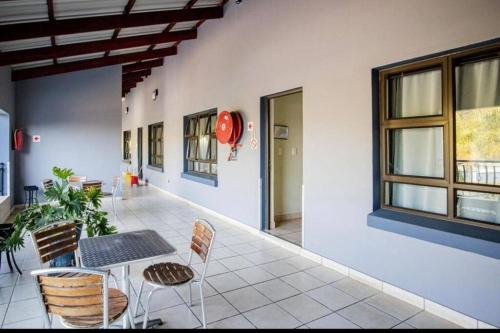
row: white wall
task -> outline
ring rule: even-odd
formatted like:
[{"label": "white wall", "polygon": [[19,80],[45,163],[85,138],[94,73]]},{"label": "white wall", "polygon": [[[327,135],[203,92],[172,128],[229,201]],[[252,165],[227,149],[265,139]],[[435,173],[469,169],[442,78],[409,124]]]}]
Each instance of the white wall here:
[{"label": "white wall", "polygon": [[[215,107],[224,110],[241,110],[246,119],[259,125],[259,97],[297,87],[303,87],[304,129],[304,166],[305,248],[309,250],[488,323],[500,326],[500,264],[496,259],[377,229],[367,226],[367,215],[372,211],[372,141],[371,68],[499,37],[500,2],[496,0],[314,0],[251,0],[238,5],[229,1],[223,21],[206,21],[199,32],[197,40],[182,42],[177,56],[165,58],[165,66],[153,70],[153,74],[130,93],[123,105],[130,107],[130,112],[123,120],[123,129],[133,129],[133,140],[136,134],[135,128],[164,120],[166,136],[165,152],[166,162],[164,174],[146,169],[145,175],[151,183],[255,228],[260,228],[259,198],[260,152],[249,149],[249,135],[245,132],[237,161],[226,162],[228,147],[219,145],[219,186],[215,188],[180,178],[182,170],[182,119],[184,115]],[[152,101],[151,94],[157,87],[160,93],[156,103]]]},{"label": "white wall", "polygon": [[[16,154],[17,169],[16,182],[16,203],[24,203],[23,185],[39,185],[44,178],[53,178],[52,166],[71,168],[77,175],[86,175],[89,179],[99,179],[106,183],[103,187],[103,191],[110,191],[113,176],[119,175],[121,156],[121,66],[111,66],[103,68],[82,71],[16,82],[16,127],[25,129],[25,148]],[[31,143],[31,135],[41,135],[41,143]]]},{"label": "white wall", "polygon": [[273,114],[274,124],[288,126],[289,136],[287,140],[279,139],[274,139],[273,143],[274,167],[272,167],[274,175],[274,181],[272,185],[274,188],[274,216],[282,218],[286,215],[296,215],[300,218],[302,211],[303,149],[302,93],[297,93],[291,95],[275,98],[271,111]]}]

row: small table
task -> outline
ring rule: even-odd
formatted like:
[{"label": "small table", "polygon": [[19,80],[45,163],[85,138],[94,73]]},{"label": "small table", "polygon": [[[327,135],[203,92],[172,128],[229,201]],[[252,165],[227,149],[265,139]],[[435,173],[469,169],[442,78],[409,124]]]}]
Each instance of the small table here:
[{"label": "small table", "polygon": [[[81,266],[89,268],[107,268],[122,267],[122,290],[130,300],[129,289],[129,280],[130,264],[148,260],[157,259],[166,256],[172,255],[176,253],[176,249],[171,245],[154,230],[139,230],[119,234],[80,239],[79,244],[79,249],[81,260]],[[151,327],[162,323],[161,319],[150,320]],[[127,313],[123,320],[123,327],[128,328]]]}]

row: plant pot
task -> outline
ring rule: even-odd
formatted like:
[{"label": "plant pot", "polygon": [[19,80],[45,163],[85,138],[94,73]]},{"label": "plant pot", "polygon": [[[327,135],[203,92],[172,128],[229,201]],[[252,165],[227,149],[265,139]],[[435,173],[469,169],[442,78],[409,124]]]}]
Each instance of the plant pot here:
[{"label": "plant pot", "polygon": [[[57,257],[51,260],[50,263],[50,267],[72,267],[76,266],[76,264],[74,252],[72,252]],[[77,223],[76,226],[76,241],[78,242],[81,236],[83,225],[82,223]]]}]

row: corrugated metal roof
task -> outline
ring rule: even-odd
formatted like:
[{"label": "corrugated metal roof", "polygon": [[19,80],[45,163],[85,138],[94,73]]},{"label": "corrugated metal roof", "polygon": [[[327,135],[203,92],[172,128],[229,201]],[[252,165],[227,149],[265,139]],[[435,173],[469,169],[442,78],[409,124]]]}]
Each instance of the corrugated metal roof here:
[{"label": "corrugated metal roof", "polygon": [[58,61],[61,63],[65,63],[73,61],[77,61],[89,59],[98,58],[104,56],[104,52],[99,52],[97,53],[96,53],[81,55],[72,56],[68,57],[58,58]]},{"label": "corrugated metal roof", "polygon": [[51,65],[53,64],[53,60],[51,59],[46,59],[48,60],[44,60],[26,63],[20,64],[12,65],[12,67],[14,70],[30,68],[42,66]]},{"label": "corrugated metal roof", "polygon": [[29,22],[34,21],[44,21],[48,20],[48,11],[47,4],[46,0],[20,0],[18,1],[0,1],[0,24],[19,23]]},{"label": "corrugated metal roof", "polygon": [[80,17],[82,17],[122,14],[125,6],[129,0],[101,0],[97,1],[81,0],[54,0],[54,13],[55,19],[66,19]]},{"label": "corrugated metal roof", "polygon": [[141,27],[124,28],[120,30],[119,37],[125,37],[138,35],[142,35],[160,33],[166,28],[168,24],[158,24],[160,25],[140,26]]},{"label": "corrugated metal roof", "polygon": [[150,47],[148,46],[140,46],[142,47],[138,47],[123,49],[110,51],[110,55],[117,55],[130,53],[141,52],[145,51]]},{"label": "corrugated metal roof", "polygon": [[75,43],[79,43],[83,42],[99,40],[110,39],[114,31],[115,30],[104,30],[100,31],[84,33],[65,35],[56,36],[56,44],[59,45]]},{"label": "corrugated metal roof", "polygon": [[131,13],[135,13],[140,12],[149,11],[170,10],[183,9],[189,0],[166,0],[168,1],[162,0],[136,0],[136,1],[132,9]]},{"label": "corrugated metal roof", "polygon": [[41,38],[28,39],[0,42],[0,51],[5,52],[26,49],[43,47],[51,45],[50,37],[43,37]]},{"label": "corrugated metal roof", "polygon": [[174,42],[171,42],[167,43],[157,44],[154,48],[155,50],[165,48],[170,47],[174,45]]}]

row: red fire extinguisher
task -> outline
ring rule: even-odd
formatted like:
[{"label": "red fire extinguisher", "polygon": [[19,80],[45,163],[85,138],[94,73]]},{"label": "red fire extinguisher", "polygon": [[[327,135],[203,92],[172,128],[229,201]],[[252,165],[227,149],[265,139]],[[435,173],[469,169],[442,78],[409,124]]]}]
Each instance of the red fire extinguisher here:
[{"label": "red fire extinguisher", "polygon": [[15,130],[14,131],[14,150],[19,151],[23,149],[23,133],[22,129],[17,129]]}]

